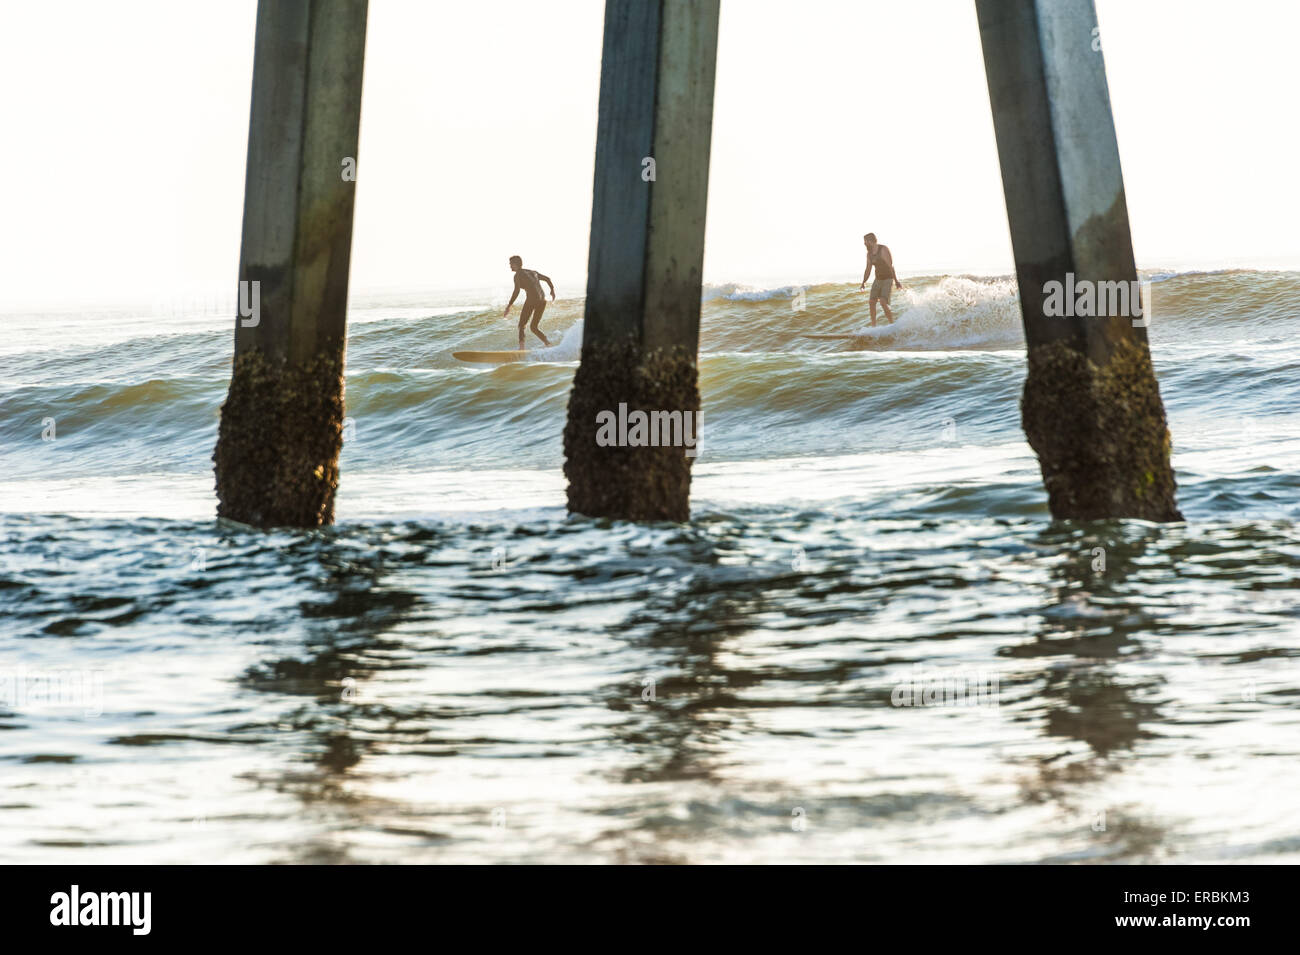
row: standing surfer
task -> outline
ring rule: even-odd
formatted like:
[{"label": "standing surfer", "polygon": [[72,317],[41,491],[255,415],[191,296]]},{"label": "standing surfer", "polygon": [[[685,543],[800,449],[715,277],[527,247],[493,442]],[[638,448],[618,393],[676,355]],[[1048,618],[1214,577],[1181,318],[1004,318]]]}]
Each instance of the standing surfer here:
[{"label": "standing surfer", "polygon": [[868,276],[874,266],[876,273],[876,277],[871,287],[869,304],[872,328],[876,326],[876,307],[879,302],[889,323],[893,323],[894,318],[889,306],[892,289],[891,283],[902,289],[893,266],[892,255],[888,247],[878,243],[874,233],[867,233],[864,237],[864,244],[867,250],[867,263],[860,289],[865,289]]},{"label": "standing surfer", "polygon": [[515,275],[514,290],[502,316],[508,316],[511,307],[522,289],[525,295],[518,328],[519,336],[518,350],[523,351],[525,346],[525,326],[529,327],[533,333],[541,339],[546,347],[552,345],[539,328],[539,323],[546,305],[545,298],[539,282],[544,282],[550,287],[551,299],[555,301],[555,291],[551,278],[536,271],[522,268],[522,258],[516,255],[509,258],[509,264]]}]

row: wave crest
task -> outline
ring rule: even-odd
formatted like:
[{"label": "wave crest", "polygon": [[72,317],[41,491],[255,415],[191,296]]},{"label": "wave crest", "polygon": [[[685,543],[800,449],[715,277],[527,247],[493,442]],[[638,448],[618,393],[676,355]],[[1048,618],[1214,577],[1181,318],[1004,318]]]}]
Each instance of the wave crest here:
[{"label": "wave crest", "polygon": [[937,283],[922,288],[906,287],[894,302],[897,317],[895,323],[876,327],[862,326],[862,334],[883,346],[898,348],[1014,348],[1023,346],[1023,333],[1016,283],[1010,278],[983,280],[964,277],[945,277]]}]

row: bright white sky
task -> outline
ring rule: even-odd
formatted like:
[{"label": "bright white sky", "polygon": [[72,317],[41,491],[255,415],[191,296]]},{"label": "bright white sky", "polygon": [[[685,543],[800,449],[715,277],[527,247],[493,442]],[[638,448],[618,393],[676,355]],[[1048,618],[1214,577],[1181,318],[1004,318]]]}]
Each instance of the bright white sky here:
[{"label": "bright white sky", "polygon": [[[891,246],[902,273],[1011,270],[1011,253],[972,0],[723,0],[705,271],[707,281],[785,282],[861,276],[861,233],[873,229]],[[6,0],[0,37],[5,188],[0,197],[0,306],[60,302],[157,301],[160,291],[233,286],[237,269],[255,15],[255,0],[46,0],[37,4]],[[352,273],[353,291],[505,285],[512,252],[555,276],[562,295],[584,292],[603,5],[599,0],[371,0]],[[1300,194],[1294,167],[1300,144],[1294,97],[1300,86],[1300,4],[1273,0],[1097,0],[1139,264],[1143,267],[1300,266]]]}]

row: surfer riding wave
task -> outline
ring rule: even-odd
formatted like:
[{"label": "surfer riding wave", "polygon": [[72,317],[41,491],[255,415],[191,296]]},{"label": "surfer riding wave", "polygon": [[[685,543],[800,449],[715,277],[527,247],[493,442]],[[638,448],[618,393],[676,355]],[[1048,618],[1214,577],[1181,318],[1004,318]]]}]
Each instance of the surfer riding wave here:
[{"label": "surfer riding wave", "polygon": [[876,314],[877,302],[882,306],[886,320],[893,324],[894,317],[889,305],[893,284],[902,290],[903,286],[898,279],[893,264],[892,255],[888,247],[878,243],[875,233],[866,233],[863,238],[867,251],[867,262],[860,289],[864,289],[871,270],[875,268],[876,276],[870,290],[870,320],[872,328],[876,326]]},{"label": "surfer riding wave", "polygon": [[503,313],[503,317],[508,315],[521,290],[525,293],[525,300],[521,309],[518,331],[518,349],[523,352],[525,345],[525,327],[530,328],[533,333],[542,340],[545,347],[550,347],[551,343],[539,328],[539,323],[546,306],[546,302],[539,283],[544,282],[549,286],[552,301],[555,301],[555,290],[551,278],[537,271],[523,268],[522,258],[517,255],[510,257],[509,264],[515,275],[514,291]]}]

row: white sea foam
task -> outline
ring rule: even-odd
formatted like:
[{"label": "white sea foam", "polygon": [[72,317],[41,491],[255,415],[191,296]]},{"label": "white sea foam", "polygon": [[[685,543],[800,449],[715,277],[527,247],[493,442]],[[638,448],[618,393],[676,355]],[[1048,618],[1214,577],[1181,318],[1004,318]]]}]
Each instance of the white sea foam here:
[{"label": "white sea foam", "polygon": [[792,298],[798,291],[808,288],[808,285],[790,285],[775,287],[757,287],[735,283],[727,283],[719,285],[707,284],[702,291],[702,302],[723,299],[729,301],[757,302]]},{"label": "white sea foam", "polygon": [[579,361],[582,343],[584,321],[580,319],[563,331],[561,339],[554,346],[532,349],[529,353],[528,361],[547,362],[560,362]]},{"label": "white sea foam", "polygon": [[[858,330],[861,334],[898,348],[940,348],[999,347],[1014,348],[1023,346],[1022,324],[1015,281],[1011,278],[983,281],[962,277],[946,277],[934,285],[921,289],[906,288],[896,293],[892,303],[897,316],[895,324],[862,325]],[[883,315],[878,313],[877,322],[883,321]],[[862,310],[867,314],[866,301]]]}]

